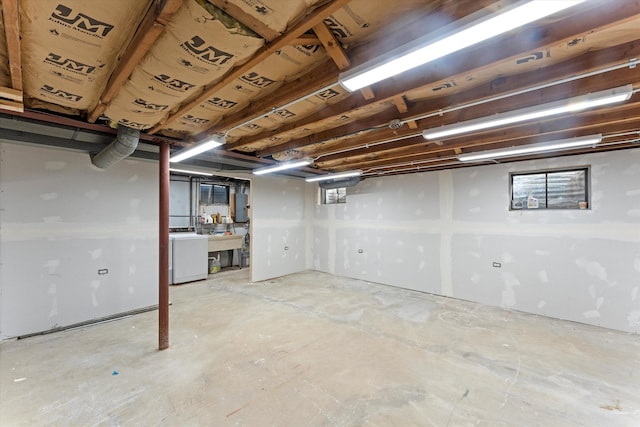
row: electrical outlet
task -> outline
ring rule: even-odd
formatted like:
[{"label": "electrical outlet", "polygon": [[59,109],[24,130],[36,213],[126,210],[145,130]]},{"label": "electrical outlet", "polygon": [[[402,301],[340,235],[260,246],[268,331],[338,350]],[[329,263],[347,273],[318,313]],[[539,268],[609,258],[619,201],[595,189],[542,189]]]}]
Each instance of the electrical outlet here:
[{"label": "electrical outlet", "polygon": [[97,271],[99,275],[104,275],[108,274],[109,270],[105,268],[106,269],[98,269],[98,271]]},{"label": "electrical outlet", "polygon": [[497,262],[493,262],[492,266],[495,268],[501,268],[501,263]]}]

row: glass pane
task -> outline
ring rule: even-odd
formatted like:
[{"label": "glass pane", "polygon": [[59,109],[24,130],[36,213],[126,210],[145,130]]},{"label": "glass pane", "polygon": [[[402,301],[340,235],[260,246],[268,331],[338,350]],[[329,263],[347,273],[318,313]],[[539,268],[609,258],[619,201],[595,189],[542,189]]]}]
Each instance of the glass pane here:
[{"label": "glass pane", "polygon": [[213,194],[213,204],[223,204],[228,205],[229,203],[228,192],[228,187],[219,185],[214,185],[213,188],[214,193]]},{"label": "glass pane", "polygon": [[517,209],[521,209],[534,208],[535,205],[529,206],[530,197],[537,200],[537,208],[546,208],[546,173],[538,173],[540,174],[512,175],[512,208]]},{"label": "glass pane", "polygon": [[586,201],[586,170],[577,170],[575,171],[568,171],[548,173],[548,203],[550,208],[579,209],[579,202]]}]

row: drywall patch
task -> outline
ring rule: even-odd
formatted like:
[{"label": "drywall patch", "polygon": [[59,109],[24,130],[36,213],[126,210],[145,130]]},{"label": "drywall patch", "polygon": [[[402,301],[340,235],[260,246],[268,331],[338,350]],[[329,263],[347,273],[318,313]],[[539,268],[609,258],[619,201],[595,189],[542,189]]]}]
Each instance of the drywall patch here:
[{"label": "drywall patch", "polygon": [[537,307],[540,309],[544,308],[546,305],[546,301],[542,300],[538,302]]},{"label": "drywall patch", "polygon": [[519,280],[511,273],[507,272],[502,274],[502,279],[505,287],[502,292],[501,306],[506,307],[512,307],[516,305],[515,287],[520,285]]},{"label": "drywall patch", "polygon": [[600,316],[600,314],[598,310],[590,310],[585,312],[584,311],[583,316],[588,319],[597,318],[601,317]]},{"label": "drywall patch", "polygon": [[139,179],[139,175],[135,174],[128,179],[129,184],[130,183],[134,183],[138,181]]},{"label": "drywall patch", "polygon": [[43,267],[47,272],[48,275],[53,276],[59,276],[58,272],[57,271],[61,263],[60,260],[47,260],[43,265]]},{"label": "drywall patch", "polygon": [[477,273],[475,273],[471,276],[470,281],[475,284],[479,284],[481,279],[481,276]]},{"label": "drywall patch", "polygon": [[91,251],[89,251],[89,255],[90,254],[92,259],[95,260],[103,257],[103,252],[102,248],[99,248]]},{"label": "drywall patch", "polygon": [[501,255],[501,259],[504,264],[511,263],[514,261],[514,258],[512,254],[505,252]]},{"label": "drywall patch", "polygon": [[54,200],[58,198],[58,193],[54,192],[50,193],[45,193],[40,195],[41,199],[45,201],[47,201]]},{"label": "drywall patch", "polygon": [[636,217],[640,217],[640,209],[632,209],[627,211],[627,216],[638,218]]},{"label": "drywall patch", "polygon": [[636,327],[640,326],[640,310],[635,310],[637,311],[632,311],[627,318],[629,322],[629,326],[632,327]]},{"label": "drywall patch", "polygon": [[629,196],[640,196],[640,189],[635,189],[637,190],[630,190],[626,192],[626,195]]},{"label": "drywall patch", "polygon": [[606,269],[602,265],[595,261],[590,261],[583,257],[576,260],[576,264],[587,272],[588,275],[597,277],[599,279],[605,281],[607,280],[607,276]]},{"label": "drywall patch", "polygon": [[631,292],[631,297],[632,301],[635,301],[637,299],[638,293],[638,287],[634,287]]},{"label": "drywall patch", "polygon": [[536,255],[541,256],[550,256],[551,254],[551,252],[549,251],[540,250],[536,250],[535,253]]},{"label": "drywall patch", "polygon": [[546,270],[542,270],[538,272],[538,275],[540,282],[545,283],[549,283],[549,279]]}]

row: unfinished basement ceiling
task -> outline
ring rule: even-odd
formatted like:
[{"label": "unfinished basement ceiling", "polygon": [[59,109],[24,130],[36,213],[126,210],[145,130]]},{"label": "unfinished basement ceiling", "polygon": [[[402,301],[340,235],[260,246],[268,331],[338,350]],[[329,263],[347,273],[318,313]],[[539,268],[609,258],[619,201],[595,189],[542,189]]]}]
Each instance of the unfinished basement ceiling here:
[{"label": "unfinished basement ceiling", "polygon": [[618,104],[437,140],[424,140],[422,130],[627,85],[640,89],[640,31],[640,3],[632,0],[589,0],[557,14],[352,93],[338,83],[339,74],[427,34],[437,38],[466,21],[489,15],[512,5],[513,1],[477,0],[410,0],[399,2],[371,0],[153,0],[149,2],[124,0],[2,0],[2,19],[0,31],[0,104],[4,129],[12,129],[7,117],[111,135],[119,124],[142,131],[141,139],[147,144],[171,143],[174,152],[215,134],[227,136],[225,146],[193,159],[188,163],[206,165],[211,158],[245,169],[301,157],[314,158],[314,163],[300,172],[304,176],[316,171],[337,172],[360,168],[367,175],[396,174],[465,166],[455,158],[458,154],[602,133],[600,145],[570,151],[570,154],[637,147],[640,129],[640,94]]}]

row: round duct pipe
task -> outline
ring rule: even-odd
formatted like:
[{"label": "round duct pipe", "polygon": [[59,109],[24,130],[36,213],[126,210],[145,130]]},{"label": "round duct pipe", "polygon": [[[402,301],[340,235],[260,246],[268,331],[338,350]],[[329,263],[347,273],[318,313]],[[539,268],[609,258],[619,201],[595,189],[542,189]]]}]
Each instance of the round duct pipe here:
[{"label": "round duct pipe", "polygon": [[321,182],[318,183],[319,186],[324,189],[331,189],[349,187],[354,186],[361,181],[361,176],[356,176],[346,179],[336,180]]},{"label": "round duct pipe", "polygon": [[102,150],[91,158],[93,164],[101,169],[105,169],[132,154],[138,145],[140,134],[139,130],[133,129],[122,125],[118,125],[118,132],[115,140]]}]

